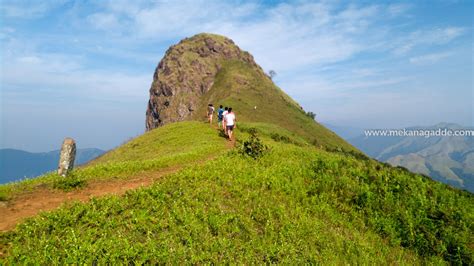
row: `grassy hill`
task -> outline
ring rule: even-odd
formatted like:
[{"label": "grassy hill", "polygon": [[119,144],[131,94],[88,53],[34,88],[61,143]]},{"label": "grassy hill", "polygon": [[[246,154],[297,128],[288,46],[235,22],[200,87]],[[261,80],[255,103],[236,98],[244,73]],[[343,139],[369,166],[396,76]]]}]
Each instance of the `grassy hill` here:
[{"label": "grassy hill", "polygon": [[147,129],[153,128],[171,122],[187,120],[195,120],[204,121],[208,104],[213,103],[216,107],[220,104],[233,107],[238,120],[250,122],[261,122],[275,124],[300,135],[313,145],[330,149],[357,150],[338,136],[306,115],[305,111],[290,97],[273,83],[249,53],[240,49],[233,41],[223,36],[213,34],[203,33],[185,39],[174,45],[168,50],[156,69],[150,92],[150,98],[147,114]]},{"label": "grassy hill", "polygon": [[0,200],[12,199],[26,191],[31,191],[38,187],[54,189],[56,187],[67,187],[86,183],[90,180],[102,180],[130,178],[132,176],[171,167],[175,167],[188,164],[192,164],[200,160],[205,160],[227,151],[227,144],[207,124],[196,122],[171,124],[159,130],[150,131],[97,158],[86,165],[75,170],[72,176],[68,179],[61,178],[54,172],[35,178],[0,186]]},{"label": "grassy hill", "polygon": [[[98,171],[107,166],[117,175],[125,177],[137,171],[159,169],[161,163],[152,164],[163,159],[170,164],[195,160],[214,154],[216,158],[203,165],[194,165],[160,180],[150,187],[128,192],[124,197],[112,196],[66,206],[50,213],[44,213],[21,224],[13,231],[0,235],[4,255],[3,263],[37,263],[42,264],[87,263],[226,263],[350,263],[373,264],[397,263],[412,264],[453,262],[469,264],[473,263],[473,216],[474,200],[472,194],[456,190],[428,178],[364,158],[355,153],[327,152],[316,148],[294,133],[275,125],[262,123],[241,123],[236,135],[242,140],[248,139],[249,132],[257,131],[262,142],[270,148],[260,158],[254,159],[239,152],[239,148],[226,150],[228,142],[221,137],[218,131],[200,122],[183,122],[168,125],[150,132],[105,155],[77,172],[94,174],[86,178],[111,178],[107,171]],[[128,170],[130,165],[137,165],[136,170]]]},{"label": "grassy hill", "polygon": [[357,150],[334,133],[315,121],[310,117],[306,115],[299,105],[272,82],[267,76],[260,72],[255,70],[254,66],[245,62],[234,60],[228,60],[222,63],[222,67],[216,76],[215,81],[212,87],[201,99],[200,107],[192,119],[199,119],[205,114],[208,102],[216,105],[220,105],[232,107],[238,119],[242,121],[255,122],[262,122],[274,124],[296,133],[307,140],[310,143],[318,147],[324,147],[330,149],[340,149],[356,151]]},{"label": "grassy hill", "polygon": [[[147,129],[153,129],[76,170],[67,179],[51,173],[36,179],[0,186],[0,212],[16,201],[39,189],[58,194],[62,190],[83,191],[86,196],[90,185],[99,180],[105,187],[114,180],[133,180],[138,176],[157,175],[167,169],[173,169],[172,174],[161,176],[151,186],[128,191],[125,195],[94,198],[87,202],[68,203],[56,210],[38,215],[18,224],[14,230],[0,234],[0,264],[175,264],[208,264],[212,263],[261,264],[265,263],[300,264],[474,264],[474,199],[471,193],[454,189],[423,176],[370,159],[333,133],[306,116],[303,110],[268,78],[249,55],[221,36],[200,34],[172,47],[157,68],[147,112]],[[237,115],[236,143],[227,141],[220,131],[204,122],[205,107],[210,102],[234,107]],[[189,90],[192,84],[202,84],[202,91]],[[192,73],[186,66],[196,66]],[[214,70],[218,70],[215,76],[208,74]],[[231,60],[220,55],[232,55]],[[192,108],[182,104],[192,102]],[[65,203],[70,194],[64,193]],[[199,81],[204,72],[207,78]],[[205,89],[204,83],[213,85]]]}]

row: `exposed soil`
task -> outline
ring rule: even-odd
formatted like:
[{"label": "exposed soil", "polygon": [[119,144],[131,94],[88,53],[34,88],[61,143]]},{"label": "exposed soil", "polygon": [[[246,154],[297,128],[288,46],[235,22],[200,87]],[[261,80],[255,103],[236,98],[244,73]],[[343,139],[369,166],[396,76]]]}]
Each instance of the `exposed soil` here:
[{"label": "exposed soil", "polygon": [[[125,179],[93,180],[88,181],[86,187],[68,192],[50,188],[46,186],[39,186],[32,191],[26,192],[15,196],[7,202],[0,202],[0,232],[8,231],[14,229],[16,225],[25,219],[36,215],[41,212],[48,211],[58,208],[63,204],[75,201],[85,202],[89,200],[93,197],[99,197],[109,195],[121,195],[130,190],[148,186],[157,180],[166,175],[174,173],[189,165],[183,165],[166,168],[151,172],[144,173]],[[230,149],[235,146],[235,139],[231,141],[227,141],[227,148]],[[213,159],[214,155],[210,157],[196,162],[200,164]]]},{"label": "exposed soil", "polygon": [[26,218],[34,216],[41,212],[56,209],[66,202],[79,201],[84,202],[93,197],[99,197],[107,195],[121,195],[130,190],[151,185],[156,180],[163,176],[176,172],[182,168],[178,166],[164,169],[154,172],[139,175],[128,179],[119,179],[96,181],[88,181],[87,186],[84,188],[66,192],[60,190],[52,189],[40,186],[33,191],[18,195],[9,201],[0,205],[0,231],[7,231],[12,229],[20,222]]},{"label": "exposed soil", "polygon": [[[126,179],[96,180],[92,180],[88,182],[86,187],[68,192],[63,191],[40,186],[32,191],[17,195],[7,202],[0,202],[0,232],[8,231],[14,229],[16,225],[25,219],[36,215],[41,212],[48,211],[58,208],[63,204],[75,201],[85,202],[89,200],[93,197],[99,197],[109,195],[121,195],[130,190],[148,186],[157,180],[166,175],[174,173],[189,165],[182,165],[167,168],[152,172],[149,172]],[[213,156],[196,163],[203,163],[214,158]],[[233,148],[233,142],[229,141],[228,148]]]}]

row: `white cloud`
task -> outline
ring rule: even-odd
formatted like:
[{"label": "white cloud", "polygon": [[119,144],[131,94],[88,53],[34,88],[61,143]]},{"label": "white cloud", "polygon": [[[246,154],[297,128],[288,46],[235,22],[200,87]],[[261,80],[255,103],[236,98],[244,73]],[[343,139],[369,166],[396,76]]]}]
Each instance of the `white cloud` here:
[{"label": "white cloud", "polygon": [[351,71],[353,75],[360,77],[366,77],[373,76],[378,72],[375,69],[371,68],[356,68],[358,69],[354,69]]},{"label": "white cloud", "polygon": [[120,24],[117,18],[114,14],[108,13],[96,13],[87,17],[88,22],[94,27],[98,29],[108,30],[112,30],[117,28]]},{"label": "white cloud", "polygon": [[410,63],[420,65],[433,64],[445,58],[446,58],[453,54],[450,52],[443,52],[441,53],[435,53],[412,57],[409,59]]},{"label": "white cloud", "polygon": [[395,54],[399,55],[403,55],[407,53],[413,49],[420,46],[433,45],[440,45],[448,43],[457,38],[466,32],[466,28],[456,27],[446,27],[442,28],[435,28],[435,29],[420,31],[422,30],[415,31],[411,33],[407,36],[402,37],[396,44],[394,51]]},{"label": "white cloud", "polygon": [[402,15],[407,15],[407,13],[412,7],[412,5],[405,3],[397,3],[393,4],[390,4],[387,8],[388,14],[393,17],[399,16]]},{"label": "white cloud", "polygon": [[331,78],[324,75],[299,75],[296,77],[289,77],[281,84],[283,88],[300,101],[310,103],[315,103],[313,101],[345,99],[343,98],[357,97],[361,95],[372,94],[378,94],[395,85],[399,85],[412,79],[412,77],[406,76],[381,77],[373,72],[371,74],[366,76],[350,75],[338,78]]},{"label": "white cloud", "polygon": [[46,14],[54,8],[64,4],[65,0],[56,0],[52,1],[44,0],[40,1],[28,0],[12,0],[14,1],[7,0],[3,0],[0,6],[0,13],[7,18],[28,19],[33,19],[45,16]]},{"label": "white cloud", "polygon": [[200,32],[211,30],[222,24],[233,23],[239,23],[240,19],[248,15],[253,14],[257,7],[255,4],[243,4],[236,6],[226,2],[220,1],[176,1],[174,2],[156,2],[153,6],[140,9],[135,13],[129,14],[129,19],[133,22],[132,27],[133,31],[140,37],[149,39],[181,37]]},{"label": "white cloud", "polygon": [[333,7],[322,3],[306,3],[299,5],[292,6],[285,4],[280,5],[263,13],[264,19],[247,24],[232,23],[224,24],[215,28],[215,32],[229,36],[233,39],[243,48],[250,51],[256,58],[257,62],[267,69],[274,69],[278,72],[293,70],[304,67],[314,66],[343,61],[350,58],[361,51],[367,48],[358,36],[364,33],[370,25],[377,8],[373,7],[358,8],[352,7],[338,12],[332,11]]},{"label": "white cloud", "polygon": [[[367,31],[373,26],[381,8],[377,6],[369,6],[363,7],[351,6],[340,9],[331,4],[325,3],[300,2],[296,4],[291,4],[282,3],[272,7],[267,7],[252,3],[237,4],[223,1],[178,1],[176,2],[156,2],[146,4],[140,3],[126,8],[117,8],[118,5],[113,2],[106,4],[99,17],[93,17],[110,23],[99,23],[104,30],[118,29],[143,41],[154,41],[185,37],[201,32],[212,32],[222,34],[231,38],[242,48],[251,52],[265,69],[287,70],[310,65],[318,65],[346,60],[362,50],[371,49],[373,43],[367,44],[373,36],[378,34],[373,30],[371,36],[362,41],[361,35],[367,35]],[[116,27],[116,22],[122,23],[120,27]]]},{"label": "white cloud", "polygon": [[384,19],[408,14],[413,5],[401,3],[386,5],[381,4],[364,6],[352,5],[345,6],[329,2],[316,3],[303,1],[291,4],[283,3],[270,7],[252,3],[237,3],[222,1],[211,0],[207,1],[192,1],[154,2],[140,1],[136,2],[122,1],[107,1],[101,3],[101,12],[90,15],[87,19],[95,28],[103,30],[105,34],[112,35],[118,33],[122,36],[128,36],[142,42],[154,42],[173,39],[178,39],[201,32],[214,32],[230,37],[240,46],[254,55],[257,61],[266,70],[273,69],[279,72],[326,65],[345,61],[363,52],[392,50],[395,55],[403,55],[420,46],[445,44],[462,35],[466,29],[458,27],[448,27],[414,31],[405,36],[393,36],[390,27],[384,26]]},{"label": "white cloud", "polygon": [[409,77],[386,77],[388,78],[380,79],[374,79],[348,82],[340,85],[341,90],[342,89],[359,89],[378,88],[382,88],[393,85],[402,83],[410,79]]},{"label": "white cloud", "polygon": [[[3,68],[2,79],[2,91],[8,95],[15,95],[26,100],[31,92],[35,93],[46,92],[45,97],[67,97],[92,99],[98,101],[130,101],[143,100],[147,97],[147,92],[152,80],[152,74],[144,75],[139,74],[137,75],[115,71],[100,71],[88,70],[83,67],[80,61],[71,61],[78,58],[71,58],[66,55],[50,54],[45,54],[41,55],[33,55],[23,56],[16,58],[7,58],[8,68]],[[15,88],[31,88],[31,90],[27,90],[16,91]],[[26,95],[18,95],[23,93]]]},{"label": "white cloud", "polygon": [[[449,54],[424,54],[434,46],[448,45],[471,29],[446,25],[434,28],[427,22],[420,30],[418,22],[410,21],[412,8],[411,4],[390,4],[378,3],[374,5],[344,4],[331,1],[318,2],[302,1],[266,6],[262,4],[212,0],[206,1],[141,1],[109,0],[88,4],[70,12],[74,18],[73,27],[80,34],[69,37],[73,45],[60,56],[46,53],[49,42],[61,42],[63,36],[43,35],[39,38],[23,39],[13,32],[4,32],[11,42],[4,51],[7,57],[2,63],[5,69],[2,84],[12,84],[16,87],[49,88],[51,94],[73,95],[98,99],[146,100],[152,76],[152,70],[148,73],[139,73],[128,64],[156,64],[167,46],[174,44],[176,40],[202,32],[212,32],[230,37],[242,48],[252,53],[259,64],[266,70],[272,69],[278,72],[277,80],[281,82],[282,88],[312,110],[329,113],[333,118],[354,114],[359,110],[366,108],[361,117],[369,117],[371,112],[384,115],[370,106],[379,106],[390,100],[394,111],[401,102],[410,111],[409,104],[403,103],[405,95],[389,92],[388,87],[406,88],[404,82],[410,81],[412,73],[390,71],[400,66],[393,66],[397,60],[414,64],[432,63],[447,58]],[[94,62],[93,55],[102,55],[100,59],[111,60],[115,70],[86,69],[79,54],[86,57],[89,62]],[[43,16],[55,5],[34,5],[30,14],[22,14],[10,5],[10,16],[25,17]],[[393,22],[400,17],[405,20],[403,26]],[[332,102],[348,101],[340,106]],[[28,46],[20,52],[19,45]],[[99,66],[110,62],[97,62]],[[69,21],[66,14],[62,21]]]},{"label": "white cloud", "polygon": [[18,62],[26,64],[37,64],[41,63],[41,59],[39,57],[35,56],[22,56],[24,57],[19,57],[17,60]]}]

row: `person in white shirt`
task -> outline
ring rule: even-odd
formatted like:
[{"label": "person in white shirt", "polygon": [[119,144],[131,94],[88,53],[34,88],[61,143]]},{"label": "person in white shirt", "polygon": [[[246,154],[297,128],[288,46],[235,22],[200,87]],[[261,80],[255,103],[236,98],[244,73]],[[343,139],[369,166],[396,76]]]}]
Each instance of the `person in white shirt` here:
[{"label": "person in white shirt", "polygon": [[209,104],[208,106],[207,113],[208,122],[209,122],[211,126],[212,124],[213,116],[215,109],[213,106],[213,104]]},{"label": "person in white shirt", "polygon": [[225,117],[225,121],[227,132],[227,133],[229,140],[232,140],[233,129],[236,127],[236,119],[235,115],[232,111],[232,109],[233,108],[229,107],[228,112]]},{"label": "person in white shirt", "polygon": [[226,135],[227,135],[226,124],[225,117],[228,113],[228,107],[225,107],[224,109],[223,116],[224,120],[223,118],[223,124],[222,122],[223,129]]}]

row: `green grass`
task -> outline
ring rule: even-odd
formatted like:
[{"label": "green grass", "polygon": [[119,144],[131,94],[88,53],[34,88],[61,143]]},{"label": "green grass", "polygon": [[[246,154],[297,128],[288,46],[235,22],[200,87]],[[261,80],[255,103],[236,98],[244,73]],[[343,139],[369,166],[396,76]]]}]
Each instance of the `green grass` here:
[{"label": "green grass", "polygon": [[107,153],[86,165],[73,171],[74,178],[66,180],[54,172],[35,178],[7,184],[0,185],[0,200],[10,199],[19,193],[24,193],[33,190],[39,186],[67,190],[78,181],[77,188],[85,187],[88,180],[104,180],[114,178],[127,178],[131,176],[149,171],[156,171],[164,168],[181,166],[203,160],[226,151],[227,149],[225,142],[209,125],[201,122],[190,122],[173,123],[146,133]]},{"label": "green grass", "polygon": [[[289,133],[271,126],[261,130],[261,139],[272,148],[256,161],[233,151],[203,165],[186,169],[161,180],[152,187],[129,192],[123,197],[113,196],[75,204],[37,217],[19,225],[15,231],[1,235],[0,240],[8,254],[3,262],[15,264],[114,263],[238,263],[251,264],[272,263],[295,264],[311,263],[334,264],[374,264],[473,263],[473,216],[474,200],[472,194],[453,189],[422,176],[370,160],[362,160],[349,154],[326,152],[307,145],[295,145],[271,139],[273,133],[284,135]],[[243,125],[240,137],[245,139],[251,126]]]},{"label": "green grass", "polygon": [[212,103],[217,107],[221,104],[225,106],[232,106],[239,121],[262,123],[277,125],[296,134],[311,144],[321,148],[336,149],[338,148],[349,151],[358,151],[356,149],[338,136],[306,115],[296,102],[287,95],[279,88],[273,84],[271,80],[260,71],[256,71],[255,67],[247,63],[235,60],[228,60],[222,63],[223,66],[217,75],[213,87],[201,99],[201,107],[194,113],[196,114],[192,119],[199,120],[205,112],[208,103]]},{"label": "green grass", "polygon": [[225,148],[223,139],[217,135],[215,130],[205,123],[192,121],[194,122],[187,122],[173,123],[148,132],[137,138],[132,140],[112,151],[107,153],[93,161],[92,164],[114,163],[118,162],[146,160],[160,158],[188,152],[207,154],[221,150]]},{"label": "green grass", "polygon": [[237,134],[244,133],[242,138],[248,137],[248,133],[252,130],[256,130],[259,136],[263,137],[267,139],[267,141],[271,141],[287,143],[293,144],[299,146],[305,146],[307,147],[312,146],[309,142],[302,137],[295,133],[288,130],[277,125],[265,123],[253,122],[240,122],[237,129]]},{"label": "green grass", "polygon": [[7,201],[9,198],[8,194],[4,191],[0,191],[0,201]]},{"label": "green grass", "polygon": [[[39,186],[65,190],[82,189],[88,181],[130,177],[139,174],[178,166],[182,170],[159,180],[150,187],[129,191],[123,196],[108,196],[85,203],[70,203],[52,212],[44,213],[20,223],[15,230],[0,234],[0,264],[139,264],[143,263],[158,264],[235,264],[361,264],[366,265],[411,264],[474,264],[474,195],[454,189],[425,177],[369,159],[333,133],[312,120],[297,104],[270,81],[258,67],[237,61],[224,61],[211,90],[202,97],[201,108],[192,119],[200,120],[207,102],[234,107],[238,119],[236,133],[240,149],[228,150],[228,144],[216,130],[201,122],[187,122],[175,123],[150,131],[74,171],[68,180],[51,173],[38,178],[0,186],[0,201],[15,199],[16,194],[35,189]],[[263,144],[245,141],[253,131],[257,132]],[[195,54],[185,53],[188,62],[198,59]],[[203,165],[196,163],[216,157]],[[212,35],[220,43],[226,39]],[[198,45],[191,41],[183,45]]]},{"label": "green grass", "polygon": [[[200,91],[194,91],[176,94],[170,102],[170,108],[165,108],[162,112],[163,117],[175,117],[176,109],[181,105],[187,106],[191,101],[195,109],[192,115],[185,119],[203,121],[209,103],[213,103],[217,108],[220,104],[233,107],[239,121],[264,123],[277,125],[299,135],[312,145],[322,148],[335,150],[339,149],[358,152],[358,150],[334,133],[315,121],[290,97],[282,89],[278,88],[255,62],[250,54],[240,49],[223,36],[212,34],[203,33],[184,40],[168,50],[164,59],[167,69],[177,71],[168,71],[160,70],[159,77],[166,82],[179,86],[180,82],[179,73],[188,73],[188,80],[199,83],[201,79],[205,84],[212,84],[211,88],[202,95]],[[210,39],[219,47],[220,53],[233,54],[233,60],[218,52],[205,56],[200,55],[201,48],[206,47]],[[203,72],[218,74],[204,77]]]},{"label": "green grass", "polygon": [[75,175],[74,174],[70,174],[67,178],[64,178],[56,180],[53,184],[53,188],[58,189],[65,191],[71,191],[71,190],[84,188],[87,184],[87,181],[83,179],[79,178]]}]

